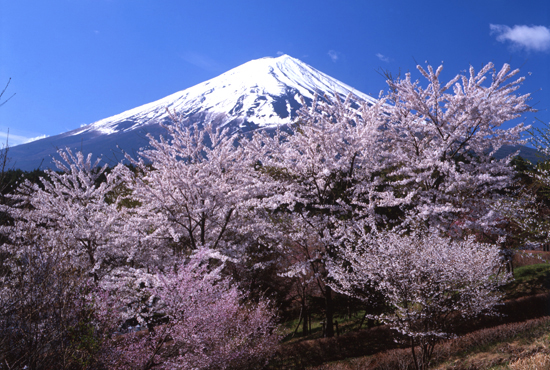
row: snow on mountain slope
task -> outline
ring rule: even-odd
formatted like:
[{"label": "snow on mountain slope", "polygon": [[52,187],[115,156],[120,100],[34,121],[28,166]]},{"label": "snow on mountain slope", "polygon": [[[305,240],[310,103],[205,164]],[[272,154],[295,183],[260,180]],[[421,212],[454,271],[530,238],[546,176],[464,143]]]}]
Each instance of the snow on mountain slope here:
[{"label": "snow on mountain slope", "polygon": [[[301,106],[299,95],[312,100],[315,92],[347,96],[350,92],[365,101],[374,99],[349,86],[338,81],[300,61],[287,55],[276,58],[264,58],[248,62],[219,76],[156,101],[99,121],[75,131],[73,136],[88,131],[98,131],[104,134],[113,134],[121,130],[128,131],[149,123],[162,121],[168,117],[166,109],[179,114],[185,119],[201,113],[205,123],[214,121],[223,127],[231,122],[237,123],[245,129],[245,121],[255,127],[265,127],[291,123],[296,116],[296,110]],[[130,120],[135,123],[129,126],[119,124]]]},{"label": "snow on mountain slope", "polygon": [[373,98],[339,81],[288,55],[284,55],[276,58],[264,58],[250,61],[219,76],[151,103],[144,105],[65,133],[10,148],[10,155],[14,160],[16,168],[31,170],[39,167],[52,167],[51,156],[56,154],[56,148],[70,147],[71,149],[102,156],[112,165],[122,158],[121,151],[133,154],[148,144],[147,133],[157,137],[165,131],[160,124],[170,121],[167,109],[189,122],[195,122],[229,128],[230,132],[240,131],[244,132],[260,128],[268,128],[292,123],[297,118],[297,111],[301,106],[300,94],[308,104],[316,93],[331,95],[337,94],[344,97],[351,93],[355,95],[358,100],[375,101]]}]

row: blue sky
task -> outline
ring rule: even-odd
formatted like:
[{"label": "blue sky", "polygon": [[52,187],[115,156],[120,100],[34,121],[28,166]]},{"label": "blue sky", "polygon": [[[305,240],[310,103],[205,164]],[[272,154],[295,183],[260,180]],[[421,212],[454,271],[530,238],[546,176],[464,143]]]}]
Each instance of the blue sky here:
[{"label": "blue sky", "polygon": [[14,93],[14,97],[0,108],[0,140],[9,130],[11,146],[42,135],[52,136],[158,99],[216,76],[249,60],[286,53],[366,93],[376,96],[387,86],[377,70],[384,69],[393,73],[415,71],[416,63],[444,64],[443,79],[447,80],[471,65],[478,69],[489,61],[499,67],[508,62],[528,78],[519,93],[532,93],[532,103],[540,112],[524,117],[529,124],[537,118],[550,123],[550,0],[408,1],[404,0],[368,1],[287,1],[134,0],[0,0],[0,87],[12,79],[2,101]]}]

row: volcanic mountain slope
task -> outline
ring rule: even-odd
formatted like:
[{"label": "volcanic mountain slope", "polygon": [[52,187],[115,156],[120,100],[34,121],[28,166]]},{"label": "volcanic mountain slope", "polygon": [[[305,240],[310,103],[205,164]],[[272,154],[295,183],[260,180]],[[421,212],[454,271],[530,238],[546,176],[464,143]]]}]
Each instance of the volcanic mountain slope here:
[{"label": "volcanic mountain slope", "polygon": [[264,58],[248,62],[212,79],[148,104],[124,112],[68,132],[10,148],[9,155],[15,163],[15,167],[25,170],[52,167],[51,156],[55,155],[57,148],[67,147],[96,155],[102,155],[107,162],[113,164],[122,158],[122,151],[133,154],[148,144],[147,132],[157,137],[164,132],[161,123],[168,123],[170,119],[167,109],[176,114],[188,123],[213,124],[218,127],[228,128],[232,132],[238,131],[245,132],[259,128],[268,128],[292,123],[297,118],[297,111],[301,106],[300,95],[310,104],[315,94],[333,96],[337,94],[344,97],[351,93],[358,99],[372,103],[375,99],[339,81],[288,55],[284,55],[276,58]]}]

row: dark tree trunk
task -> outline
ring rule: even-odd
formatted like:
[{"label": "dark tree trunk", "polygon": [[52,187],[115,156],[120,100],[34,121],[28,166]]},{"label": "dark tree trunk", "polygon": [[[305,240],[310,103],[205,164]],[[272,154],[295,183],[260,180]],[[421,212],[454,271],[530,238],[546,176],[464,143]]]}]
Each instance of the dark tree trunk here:
[{"label": "dark tree trunk", "polygon": [[325,305],[326,323],[326,337],[333,337],[334,335],[333,310],[334,311],[333,303],[332,298],[332,291],[331,287],[327,285],[326,287],[325,285],[325,301],[326,307]]},{"label": "dark tree trunk", "polygon": [[302,310],[304,319],[303,324],[303,336],[307,336],[308,334],[308,317],[307,306],[305,298],[305,296],[302,301]]}]

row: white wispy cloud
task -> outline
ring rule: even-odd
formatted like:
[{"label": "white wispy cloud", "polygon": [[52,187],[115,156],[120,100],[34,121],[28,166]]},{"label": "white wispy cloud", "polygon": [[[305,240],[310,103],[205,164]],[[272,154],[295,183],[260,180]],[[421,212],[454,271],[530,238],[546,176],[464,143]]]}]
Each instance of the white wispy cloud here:
[{"label": "white wispy cloud", "polygon": [[530,51],[550,51],[550,28],[543,26],[538,26],[516,25],[512,27],[501,25],[490,24],[490,35],[496,35],[497,41],[505,43],[509,41],[514,48],[523,49]]},{"label": "white wispy cloud", "polygon": [[380,53],[375,53],[376,57],[382,61],[387,63],[390,62],[390,58]]},{"label": "white wispy cloud", "polygon": [[28,140],[24,143],[28,143],[38,140],[43,139],[48,137],[49,135],[44,134],[42,135],[27,139]]},{"label": "white wispy cloud", "polygon": [[337,62],[340,56],[340,53],[336,51],[332,50],[329,50],[328,54],[331,59],[333,62]]},{"label": "white wispy cloud", "polygon": [[35,137],[28,137],[20,135],[16,135],[12,133],[4,132],[0,132],[0,141],[1,139],[0,148],[5,145],[7,139],[8,146],[14,146],[27,143],[48,137],[48,135],[42,135]]},{"label": "white wispy cloud", "polygon": [[281,56],[285,54],[285,53],[281,51],[277,51],[276,55]]}]

